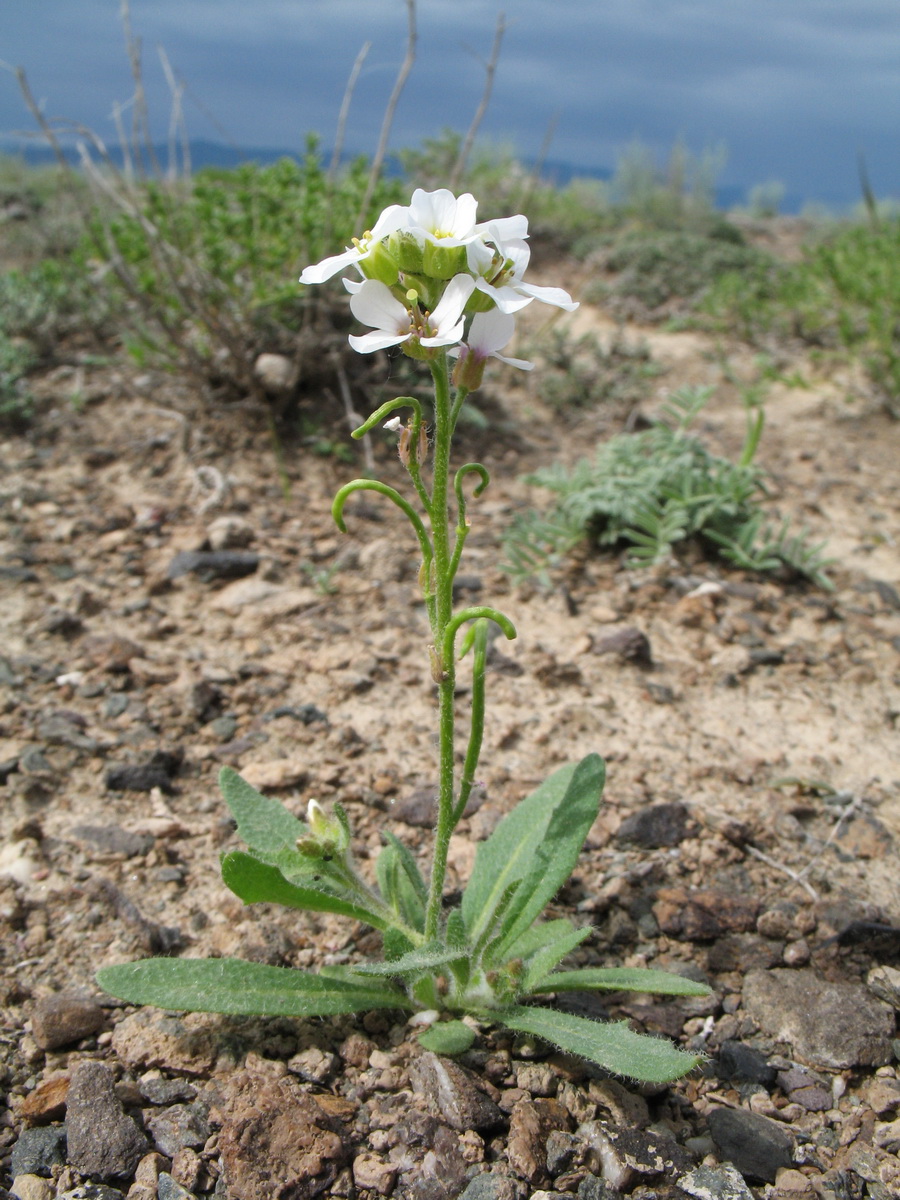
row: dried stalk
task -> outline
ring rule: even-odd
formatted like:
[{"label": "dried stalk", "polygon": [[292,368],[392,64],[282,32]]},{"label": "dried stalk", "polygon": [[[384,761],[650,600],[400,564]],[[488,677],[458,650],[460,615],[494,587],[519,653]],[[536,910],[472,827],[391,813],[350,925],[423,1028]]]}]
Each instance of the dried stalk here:
[{"label": "dried stalk", "polygon": [[498,16],[497,24],[491,54],[485,65],[486,76],[485,85],[479,105],[464,139],[450,176],[449,185],[451,191],[456,192],[476,135],[487,109],[491,94],[502,42],[506,27],[505,15],[502,11]]},{"label": "dried stalk", "polygon": [[338,116],[332,157],[327,176],[329,186],[333,184],[341,159],[348,116],[352,99],[363,64],[372,46],[372,42],[368,41],[362,47],[355,60],[348,79]]},{"label": "dried stalk", "polygon": [[406,0],[408,17],[408,34],[406,55],[400,69],[390,98],[386,108],[376,152],[372,162],[366,190],[357,220],[357,228],[361,230],[365,227],[369,206],[381,173],[389,136],[398,102],[415,60],[417,37],[415,0]]}]

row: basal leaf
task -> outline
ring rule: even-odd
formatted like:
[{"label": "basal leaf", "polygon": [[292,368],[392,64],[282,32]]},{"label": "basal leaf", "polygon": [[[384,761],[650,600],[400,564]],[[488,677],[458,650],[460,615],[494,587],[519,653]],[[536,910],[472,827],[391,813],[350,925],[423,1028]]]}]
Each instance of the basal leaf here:
[{"label": "basal leaf", "polygon": [[247,1015],[318,1016],[392,1008],[410,1008],[408,998],[400,991],[383,982],[347,981],[291,969],[234,959],[180,959],[156,958],[101,968],[97,973],[98,984],[108,993],[130,1003],[155,1005],[167,1009]]},{"label": "basal leaf", "polygon": [[[591,926],[580,929],[570,929],[562,932],[551,942],[535,952],[525,963],[526,968],[522,988],[523,993],[529,993],[536,990],[536,985],[547,975],[592,932]],[[509,957],[516,957],[516,952],[514,947]]]},{"label": "basal leaf", "polygon": [[710,991],[708,986],[672,973],[660,970],[636,968],[586,968],[551,974],[529,990],[536,992],[554,992],[580,990],[630,991],[663,995],[684,996],[707,996]]},{"label": "basal leaf", "polygon": [[250,785],[233,769],[226,767],[220,771],[219,784],[228,807],[237,824],[239,835],[251,849],[265,856],[271,855],[286,845],[295,847],[297,839],[307,833],[307,827],[289,812],[281,802],[276,799],[264,796]]},{"label": "basal leaf", "polygon": [[242,851],[233,851],[223,857],[221,865],[222,878],[227,887],[246,903],[268,902],[308,911],[331,912],[364,922],[383,931],[388,924],[383,917],[368,910],[352,900],[328,891],[295,884],[286,880],[278,869]]},{"label": "basal leaf", "polygon": [[553,810],[547,823],[540,846],[535,850],[515,897],[502,922],[503,938],[494,950],[494,961],[505,960],[508,950],[537,919],[547,904],[571,875],[591,826],[596,818],[605,778],[605,765],[598,755],[589,755],[578,764],[559,803]]},{"label": "basal leaf", "polygon": [[636,1033],[625,1022],[601,1023],[584,1018],[539,1007],[516,1006],[498,1011],[490,1015],[511,1030],[538,1036],[566,1052],[585,1058],[618,1075],[648,1083],[666,1083],[681,1077],[698,1065],[700,1058],[676,1047],[666,1040]]},{"label": "basal leaf", "polygon": [[386,962],[368,963],[354,966],[354,971],[361,975],[412,977],[440,967],[459,959],[461,952],[438,945],[414,949],[398,958]]},{"label": "basal leaf", "polygon": [[551,817],[562,803],[577,768],[576,764],[569,764],[555,772],[532,793],[518,804],[499,824],[492,835],[478,847],[472,875],[465,889],[462,904],[463,916],[473,942],[478,940],[493,923],[498,904],[509,886],[523,879],[532,867],[534,857],[543,842]]},{"label": "basal leaf", "polygon": [[435,1024],[420,1034],[418,1040],[424,1048],[437,1054],[452,1056],[462,1054],[470,1048],[475,1039],[475,1032],[463,1021],[455,1020]]},{"label": "basal leaf", "polygon": [[[552,945],[559,939],[566,936],[574,930],[572,922],[565,918],[560,918],[535,924],[523,933],[509,949],[509,957],[517,957],[526,960],[545,947]],[[589,927],[584,932],[589,932]]]},{"label": "basal leaf", "polygon": [[[381,894],[403,921],[415,929],[421,929],[424,923],[426,892],[424,900],[419,886],[425,887],[410,852],[395,838],[391,838],[388,845],[383,847],[376,862],[376,875]],[[404,859],[411,859],[411,864]]]},{"label": "basal leaf", "polygon": [[415,858],[410,849],[393,834],[387,831],[383,831],[383,835],[391,846],[396,850],[400,864],[411,885],[424,906],[427,902],[428,896],[428,890]]}]

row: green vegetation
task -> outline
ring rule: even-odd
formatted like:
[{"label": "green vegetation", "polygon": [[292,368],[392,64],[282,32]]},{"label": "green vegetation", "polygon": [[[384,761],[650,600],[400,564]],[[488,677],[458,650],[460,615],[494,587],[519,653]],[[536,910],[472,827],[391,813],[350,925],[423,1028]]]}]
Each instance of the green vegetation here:
[{"label": "green vegetation", "polygon": [[770,520],[761,504],[765,496],[765,475],[753,462],[764,426],[762,409],[749,409],[746,441],[737,463],[710,453],[688,429],[711,395],[710,389],[684,389],[673,395],[652,428],[638,434],[620,434],[601,446],[595,458],[583,460],[571,471],[552,465],[529,478],[558,497],[548,513],[527,513],[515,522],[505,540],[509,571],[516,578],[547,578],[550,570],[573,548],[586,539],[599,546],[627,545],[631,565],[649,565],[670,557],[678,544],[693,539],[742,569],[765,572],[786,570],[830,589],[820,546],[810,546],[803,534],[791,534],[788,523]]},{"label": "green vegetation", "polygon": [[628,340],[619,330],[604,347],[595,335],[586,333],[575,339],[564,326],[553,325],[539,338],[528,352],[540,357],[543,366],[536,385],[541,399],[559,411],[575,408],[592,408],[602,403],[618,403],[629,410],[647,398],[652,380],[663,370],[653,359],[645,342]]}]

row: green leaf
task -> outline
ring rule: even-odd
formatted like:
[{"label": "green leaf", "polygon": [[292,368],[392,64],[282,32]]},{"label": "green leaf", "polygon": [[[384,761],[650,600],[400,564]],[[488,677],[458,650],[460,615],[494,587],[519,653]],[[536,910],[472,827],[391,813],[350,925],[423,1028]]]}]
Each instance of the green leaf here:
[{"label": "green leaf", "polygon": [[383,835],[390,845],[396,850],[400,864],[411,885],[424,906],[427,902],[428,896],[428,890],[415,858],[410,849],[392,833],[383,830]]},{"label": "green leaf", "polygon": [[627,991],[677,996],[705,996],[711,994],[708,986],[672,973],[659,970],[636,968],[583,968],[549,975],[530,990],[534,992],[555,992],[577,990],[594,990]]},{"label": "green leaf", "polygon": [[433,945],[429,947],[418,948],[390,961],[357,965],[353,968],[356,973],[363,975],[414,977],[464,957],[460,950],[449,949],[440,945]]},{"label": "green leaf", "polygon": [[[565,917],[535,924],[525,931],[509,949],[509,956],[527,960],[539,951],[554,944],[560,939],[571,933],[575,929],[571,922]],[[590,926],[581,931],[584,936],[590,931]]]},{"label": "green leaf", "polygon": [[167,1009],[249,1015],[315,1016],[367,1011],[380,1008],[410,1008],[408,998],[400,991],[380,982],[367,983],[331,978],[297,970],[234,959],[177,959],[158,958],[100,968],[96,977],[101,987],[110,994],[130,1003],[155,1005]]},{"label": "green leaf", "polygon": [[381,930],[388,928],[387,920],[349,899],[328,891],[299,886],[288,881],[277,868],[243,851],[233,851],[224,856],[221,863],[222,878],[228,888],[247,904],[261,902],[277,903],[300,910],[336,913],[361,921]]},{"label": "green leaf", "polygon": [[505,959],[508,949],[533,924],[548,903],[571,875],[599,809],[599,802],[605,779],[605,765],[598,755],[590,755],[579,763],[560,802],[554,809],[547,824],[540,846],[534,853],[528,870],[502,922],[503,939],[494,951],[494,962]]},{"label": "green leaf", "polygon": [[376,862],[376,875],[380,892],[403,922],[415,929],[421,930],[424,924],[425,906],[427,899],[427,891],[411,853],[392,835],[384,835],[389,838],[389,844],[383,847]]},{"label": "green leaf", "polygon": [[[593,929],[589,926],[581,929],[571,929],[561,932],[551,943],[536,951],[530,959],[526,960],[526,969],[521,990],[526,994],[536,990],[536,985],[542,980],[573,950],[591,933]],[[508,957],[515,957],[518,953],[514,946]]]},{"label": "green leaf", "polygon": [[452,1056],[462,1054],[470,1048],[476,1036],[473,1030],[463,1021],[454,1020],[435,1024],[420,1034],[418,1040],[425,1049],[439,1054]]},{"label": "green leaf", "polygon": [[225,766],[219,774],[219,784],[228,807],[237,824],[239,835],[251,849],[264,856],[270,856],[286,845],[295,848],[297,840],[308,832],[306,825],[291,814],[279,800],[262,795],[246,782],[237,772]]},{"label": "green leaf", "polygon": [[[494,923],[497,908],[508,887],[524,879],[532,867],[534,858],[543,842],[552,816],[565,801],[568,789],[578,768],[575,764],[569,764],[554,773],[537,789],[517,805],[499,824],[492,835],[478,847],[472,875],[463,894],[462,913],[473,942],[478,940]],[[603,781],[603,761],[593,754],[584,761],[599,764],[598,800]]]},{"label": "green leaf", "polygon": [[566,1052],[585,1058],[618,1075],[648,1083],[666,1083],[681,1077],[698,1065],[700,1058],[676,1047],[666,1040],[636,1033],[630,1029],[626,1022],[600,1023],[569,1014],[538,1007],[516,1006],[489,1014],[497,1021],[514,1031],[538,1036]]}]

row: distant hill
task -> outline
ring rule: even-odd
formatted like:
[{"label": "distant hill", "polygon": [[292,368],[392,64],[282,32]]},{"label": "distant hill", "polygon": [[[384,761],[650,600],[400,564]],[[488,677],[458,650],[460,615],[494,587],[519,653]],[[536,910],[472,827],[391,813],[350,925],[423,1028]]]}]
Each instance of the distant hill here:
[{"label": "distant hill", "polygon": [[[265,147],[243,148],[221,143],[198,139],[189,141],[191,164],[194,170],[210,167],[229,169],[251,161],[265,165],[283,158],[300,158],[296,149]],[[613,171],[602,168],[584,168],[572,163],[551,160],[542,164],[542,177],[562,187],[577,178],[610,179]],[[0,152],[20,158],[33,167],[51,165],[57,160],[54,154],[47,146],[31,142],[13,144],[0,142]],[[716,206],[724,211],[747,203],[748,188],[737,185],[723,185],[716,188]],[[787,214],[799,213],[810,198],[787,192],[781,202],[780,211]],[[159,163],[165,168],[169,160],[168,147],[157,143],[153,149]],[[109,146],[110,159],[117,165],[122,165],[123,157],[119,146]],[[79,160],[77,150],[72,147],[66,149],[66,158],[75,165]],[[399,163],[388,160],[386,170],[399,172]],[[533,164],[523,159],[525,167],[530,168]]]}]

